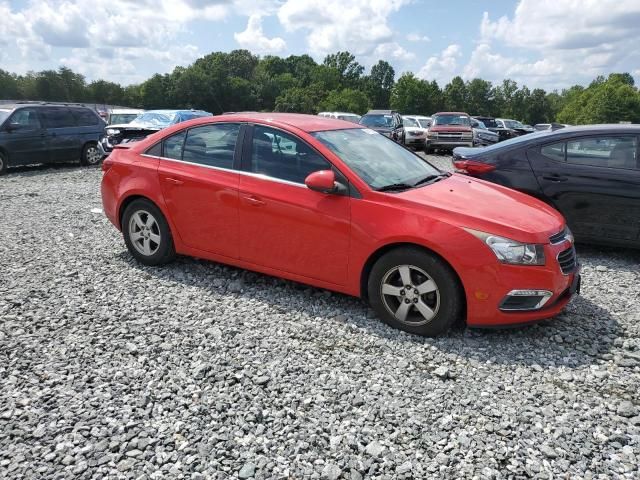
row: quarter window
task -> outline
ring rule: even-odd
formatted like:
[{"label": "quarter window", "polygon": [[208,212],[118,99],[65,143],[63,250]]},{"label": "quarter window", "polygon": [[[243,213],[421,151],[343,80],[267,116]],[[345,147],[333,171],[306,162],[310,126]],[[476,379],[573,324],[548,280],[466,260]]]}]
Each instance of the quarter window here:
[{"label": "quarter window", "polygon": [[185,137],[185,133],[186,132],[182,131],[171,136],[164,140],[163,153],[163,157],[169,158],[171,159],[182,160],[182,152],[184,144]]},{"label": "quarter window", "polygon": [[547,145],[542,146],[540,151],[542,155],[554,160],[564,162],[565,160],[565,143],[563,142]]},{"label": "quarter window", "polygon": [[41,128],[40,122],[37,115],[37,113],[34,109],[22,108],[24,109],[19,109],[11,116],[10,123],[13,126],[21,127],[26,130],[36,130]]},{"label": "quarter window", "polygon": [[237,124],[215,124],[193,128],[188,131],[183,153],[183,160],[194,163],[216,167],[229,169],[233,168],[235,148],[240,126]]},{"label": "quarter window", "polygon": [[88,108],[76,108],[71,110],[76,119],[78,126],[91,126],[98,125],[101,119]]},{"label": "quarter window", "polygon": [[567,162],[571,164],[628,169],[639,169],[637,154],[637,138],[634,136],[599,136],[577,139],[567,142]]},{"label": "quarter window", "polygon": [[304,183],[305,178],[311,173],[317,171],[331,169],[331,164],[300,139],[277,130],[261,126],[254,126],[253,143],[250,170],[251,172],[297,183]]},{"label": "quarter window", "polygon": [[69,109],[60,107],[61,108],[46,108],[42,109],[42,114],[44,121],[45,127],[50,128],[64,128],[77,126],[76,122]]}]

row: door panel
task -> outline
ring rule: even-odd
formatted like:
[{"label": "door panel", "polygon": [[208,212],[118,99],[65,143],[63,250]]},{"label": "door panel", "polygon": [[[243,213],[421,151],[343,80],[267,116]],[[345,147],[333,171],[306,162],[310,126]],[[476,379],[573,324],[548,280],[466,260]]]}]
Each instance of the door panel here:
[{"label": "door panel", "polygon": [[238,258],[238,190],[239,174],[233,170],[237,156],[235,152],[240,125],[236,124],[214,124],[190,129],[187,133],[183,131],[165,139],[163,147],[164,158],[160,160],[158,173],[163,195],[173,222],[183,242],[189,247],[233,258]]},{"label": "door panel", "polygon": [[348,254],[350,231],[350,197],[324,194],[309,190],[306,186],[281,183],[272,180],[242,175],[240,181],[240,222],[241,260],[340,285],[347,284]]},{"label": "door panel", "polygon": [[5,129],[1,132],[2,142],[5,146],[9,154],[9,165],[20,165],[38,163],[46,163],[48,159],[46,132],[42,127],[35,109],[20,109],[13,113],[11,117],[5,125]]},{"label": "door panel", "polygon": [[348,254],[350,238],[350,197],[341,195],[325,194],[309,190],[304,184],[304,180],[309,173],[332,168],[332,164],[300,138],[280,130],[262,126],[255,126],[248,131],[243,156],[243,169],[249,173],[240,176],[240,213],[239,220],[240,258],[248,262],[339,285],[346,285],[348,268]]},{"label": "door panel", "polygon": [[50,161],[57,162],[63,162],[72,160],[76,160],[80,157],[82,142],[80,130],[74,117],[69,109],[65,107],[46,107],[41,111],[45,128],[46,126]]},{"label": "door panel", "polygon": [[[583,155],[577,155],[575,147],[567,149],[565,143],[566,156],[574,155],[576,163],[554,160],[533,149],[526,152],[542,191],[566,217],[567,222],[578,240],[592,240],[629,242],[640,238],[640,170],[616,168],[590,165]],[[558,148],[546,150],[549,155],[558,155]]]}]

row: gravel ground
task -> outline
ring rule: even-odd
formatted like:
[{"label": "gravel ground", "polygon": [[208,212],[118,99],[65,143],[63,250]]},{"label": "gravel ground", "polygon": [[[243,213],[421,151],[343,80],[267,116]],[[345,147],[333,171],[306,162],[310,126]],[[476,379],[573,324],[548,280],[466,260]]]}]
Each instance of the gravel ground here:
[{"label": "gravel ground", "polygon": [[[441,338],[425,339],[389,329],[357,299],[209,262],[184,257],[161,270],[137,265],[126,252],[122,238],[100,212],[99,169],[66,168],[24,168],[0,179],[0,478],[191,478],[350,478],[638,478],[640,431],[640,279],[638,251],[580,247],[584,291],[559,318],[526,328],[490,331],[457,328]],[[446,166],[448,157],[433,157]]]}]

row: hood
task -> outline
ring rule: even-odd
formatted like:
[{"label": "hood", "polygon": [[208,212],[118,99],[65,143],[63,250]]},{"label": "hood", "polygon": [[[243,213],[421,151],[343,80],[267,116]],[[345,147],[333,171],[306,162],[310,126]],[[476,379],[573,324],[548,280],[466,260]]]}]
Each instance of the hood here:
[{"label": "hood", "polygon": [[413,132],[422,133],[426,132],[427,129],[425,128],[417,127],[413,127],[405,126],[404,128],[406,132]]},{"label": "hood", "polygon": [[542,243],[549,243],[549,236],[560,231],[564,225],[564,219],[559,213],[541,201],[519,192],[485,181],[457,174],[430,185],[401,192],[394,195],[411,203],[416,207],[436,210],[440,212],[439,216],[447,223],[502,236],[521,242]]},{"label": "hood", "polygon": [[471,132],[472,130],[471,126],[453,125],[432,125],[429,129],[430,132]]},{"label": "hood", "polygon": [[109,125],[105,128],[123,130],[149,130],[158,131],[170,125],[165,126],[161,126],[156,123],[138,122],[130,122],[132,123],[121,124],[117,124]]}]

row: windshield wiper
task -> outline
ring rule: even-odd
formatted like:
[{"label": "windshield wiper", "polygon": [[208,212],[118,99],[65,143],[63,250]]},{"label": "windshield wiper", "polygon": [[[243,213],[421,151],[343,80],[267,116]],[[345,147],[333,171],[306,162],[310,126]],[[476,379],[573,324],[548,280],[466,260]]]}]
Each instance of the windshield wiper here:
[{"label": "windshield wiper", "polygon": [[438,181],[444,178],[451,176],[451,172],[445,172],[435,175],[430,175],[423,178],[414,183],[413,186],[414,187],[428,183]]},{"label": "windshield wiper", "polygon": [[405,183],[394,183],[396,184],[391,184],[380,187],[376,189],[376,190],[380,192],[391,191],[400,191],[409,189],[413,187],[413,185]]}]

